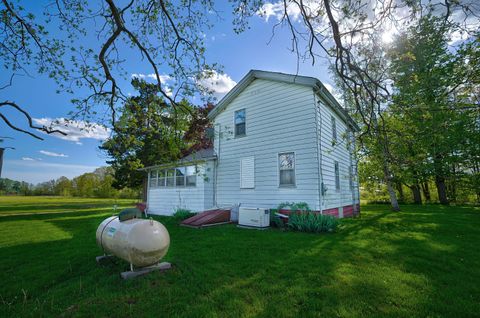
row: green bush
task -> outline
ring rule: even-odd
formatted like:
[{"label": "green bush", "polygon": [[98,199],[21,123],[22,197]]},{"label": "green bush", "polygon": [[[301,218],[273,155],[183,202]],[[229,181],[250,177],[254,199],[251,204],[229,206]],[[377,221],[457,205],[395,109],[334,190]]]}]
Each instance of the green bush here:
[{"label": "green bush", "polygon": [[332,216],[328,215],[323,215],[319,213],[313,212],[292,212],[289,217],[288,224],[288,228],[296,231],[307,232],[319,233],[324,232],[334,232],[337,228],[339,223],[338,219]]},{"label": "green bush", "polygon": [[179,208],[180,209],[177,209],[173,215],[174,218],[180,221],[182,221],[195,215],[191,210]]}]

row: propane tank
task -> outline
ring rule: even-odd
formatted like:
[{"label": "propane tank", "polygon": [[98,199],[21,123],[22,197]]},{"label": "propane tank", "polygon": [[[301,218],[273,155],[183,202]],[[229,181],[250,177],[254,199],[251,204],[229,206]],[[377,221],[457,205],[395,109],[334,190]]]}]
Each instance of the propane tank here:
[{"label": "propane tank", "polygon": [[124,260],[137,267],[143,267],[152,265],[158,263],[166,254],[168,250],[170,242],[169,234],[166,228],[158,221],[135,218],[120,222],[117,216],[113,216],[104,220],[97,229],[96,236],[97,245],[103,249],[106,254],[112,254]]}]

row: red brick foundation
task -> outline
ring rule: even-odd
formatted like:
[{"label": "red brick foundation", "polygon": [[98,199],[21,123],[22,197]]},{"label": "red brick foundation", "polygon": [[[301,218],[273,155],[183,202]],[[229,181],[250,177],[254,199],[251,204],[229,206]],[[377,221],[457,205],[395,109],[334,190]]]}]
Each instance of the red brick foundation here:
[{"label": "red brick foundation", "polygon": [[[343,209],[343,216],[344,218],[353,217],[360,215],[360,205],[358,204],[356,205],[352,205],[344,206]],[[322,214],[326,215],[330,215],[338,218],[339,216],[339,208],[329,208],[331,209],[326,209],[322,211]],[[279,213],[287,215],[291,214],[291,210],[285,209],[281,209],[280,208]],[[320,213],[320,211],[311,211],[316,213]]]}]

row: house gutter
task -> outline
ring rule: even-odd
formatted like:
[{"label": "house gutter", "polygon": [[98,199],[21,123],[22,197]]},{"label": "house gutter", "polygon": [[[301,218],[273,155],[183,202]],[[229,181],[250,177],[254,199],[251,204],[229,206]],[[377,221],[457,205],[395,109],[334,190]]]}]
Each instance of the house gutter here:
[{"label": "house gutter", "polygon": [[[321,142],[321,125],[319,128],[319,120],[318,122],[319,116],[321,121],[321,115],[319,107],[320,107],[320,100],[317,101],[317,94],[314,89],[313,94],[314,100],[315,122],[316,131],[317,145],[317,161],[318,177],[319,175],[318,182],[319,205],[320,214],[323,214],[323,207],[322,209],[323,201],[322,190],[323,178],[322,169],[321,165],[322,165]],[[320,127],[320,133],[318,132]]]},{"label": "house gutter", "polygon": [[215,156],[211,156],[213,157],[208,157],[190,161],[180,161],[169,163],[151,166],[146,167],[137,169],[139,171],[147,171],[160,168],[168,168],[177,167],[185,165],[194,164],[205,162],[211,160],[215,160],[218,158]]}]

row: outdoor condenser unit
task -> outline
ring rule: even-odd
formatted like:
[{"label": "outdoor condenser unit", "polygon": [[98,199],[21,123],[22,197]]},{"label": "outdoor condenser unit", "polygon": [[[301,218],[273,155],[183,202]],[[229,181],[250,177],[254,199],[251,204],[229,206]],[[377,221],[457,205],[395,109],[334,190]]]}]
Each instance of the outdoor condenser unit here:
[{"label": "outdoor condenser unit", "polygon": [[268,227],[270,222],[270,214],[269,209],[261,208],[240,207],[239,210],[238,220],[238,224],[241,226],[251,227],[262,228]]}]

